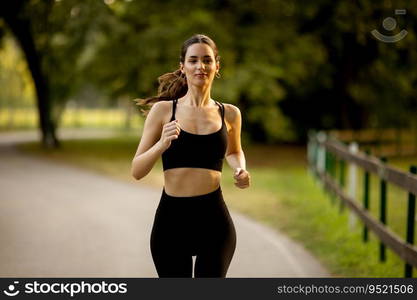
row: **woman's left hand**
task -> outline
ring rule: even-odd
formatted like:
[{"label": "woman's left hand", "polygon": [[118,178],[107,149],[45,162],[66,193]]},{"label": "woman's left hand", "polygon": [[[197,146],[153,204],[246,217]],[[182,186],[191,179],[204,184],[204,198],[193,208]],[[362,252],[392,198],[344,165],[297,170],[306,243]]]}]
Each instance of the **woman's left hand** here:
[{"label": "woman's left hand", "polygon": [[236,180],[234,184],[241,189],[249,187],[250,183],[250,176],[249,172],[241,168],[237,168],[234,174],[234,179]]}]

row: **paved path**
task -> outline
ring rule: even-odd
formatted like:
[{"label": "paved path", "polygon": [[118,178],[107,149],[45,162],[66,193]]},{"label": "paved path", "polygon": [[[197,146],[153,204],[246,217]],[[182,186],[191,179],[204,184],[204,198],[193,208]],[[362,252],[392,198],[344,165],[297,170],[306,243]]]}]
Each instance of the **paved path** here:
[{"label": "paved path", "polygon": [[[16,135],[0,134],[0,277],[157,277],[150,254],[149,241],[153,218],[160,196],[160,191],[143,186],[137,183],[131,184],[74,167],[66,166],[18,152],[12,145],[18,141],[31,140],[37,136],[32,133]],[[237,212],[231,211],[237,233],[237,247],[227,277],[326,277],[330,276],[324,268],[308,252],[281,233],[259,224]],[[65,136],[76,136],[68,131]]]}]

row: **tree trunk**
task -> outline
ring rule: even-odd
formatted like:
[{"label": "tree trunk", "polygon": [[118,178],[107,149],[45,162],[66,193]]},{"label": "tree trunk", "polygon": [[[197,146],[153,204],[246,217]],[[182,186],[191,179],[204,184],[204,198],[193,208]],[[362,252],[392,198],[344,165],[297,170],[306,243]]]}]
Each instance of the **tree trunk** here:
[{"label": "tree trunk", "polygon": [[51,109],[47,77],[44,74],[41,67],[41,59],[40,55],[36,49],[30,26],[30,20],[25,17],[21,13],[24,7],[26,1],[22,0],[16,0],[6,3],[2,3],[1,8],[2,12],[0,16],[3,17],[6,23],[10,28],[25,55],[35,86],[37,98],[37,105],[39,117],[39,125],[42,135],[42,143],[44,147],[51,148],[55,148],[59,146],[59,142],[56,136],[55,129],[55,125],[51,117]]}]

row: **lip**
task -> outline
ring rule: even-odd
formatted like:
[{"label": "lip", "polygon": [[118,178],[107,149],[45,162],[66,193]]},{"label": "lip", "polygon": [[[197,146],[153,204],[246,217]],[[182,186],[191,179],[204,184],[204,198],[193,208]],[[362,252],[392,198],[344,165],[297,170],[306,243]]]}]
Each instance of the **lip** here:
[{"label": "lip", "polygon": [[195,74],[195,76],[201,77],[205,77],[208,75],[206,74]]}]

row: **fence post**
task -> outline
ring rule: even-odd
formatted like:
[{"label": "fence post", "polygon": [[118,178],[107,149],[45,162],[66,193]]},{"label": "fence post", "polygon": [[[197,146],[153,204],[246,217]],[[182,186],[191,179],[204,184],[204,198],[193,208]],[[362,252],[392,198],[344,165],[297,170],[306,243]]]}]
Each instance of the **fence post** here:
[{"label": "fence post", "polygon": [[[349,166],[349,177],[348,194],[352,199],[356,199],[357,183],[357,167],[354,163],[350,163]],[[349,219],[349,228],[352,230],[357,220],[355,215],[352,210],[350,210]],[[349,152],[355,155],[356,154],[358,153],[358,144],[355,142],[351,142],[349,145]]]},{"label": "fence post", "polygon": [[316,134],[312,129],[308,133],[308,143],[307,147],[308,159],[308,166],[311,173],[315,176],[316,174],[316,166],[317,156],[316,158],[317,152],[317,142],[315,138]]},{"label": "fence post", "polygon": [[[364,209],[367,211],[369,211],[369,200],[370,188],[369,190],[370,182],[370,175],[368,171],[365,171],[364,178],[364,195],[363,193]],[[366,225],[364,225],[363,232],[363,241],[366,242],[368,241],[368,229]],[[368,151],[367,149],[366,154],[369,155],[370,153],[369,149]]]},{"label": "fence post", "polygon": [[[334,178],[334,173],[335,159],[333,153],[332,153],[328,151],[325,153],[327,154],[326,157],[327,174],[333,182]],[[335,195],[332,190],[329,190],[328,192],[330,199],[331,203],[334,203],[335,199]]]},{"label": "fence post", "polygon": [[[386,225],[386,207],[387,189],[387,185],[385,179],[382,178],[382,174],[381,173],[380,188],[380,222],[385,225]],[[386,248],[385,246],[381,241],[379,246],[380,250],[380,261],[384,262],[386,259]],[[382,157],[380,162],[386,163],[387,161],[386,157]]]},{"label": "fence post", "polygon": [[[341,159],[340,157],[339,168],[339,184],[342,191],[344,190],[345,182],[345,162],[342,157]],[[343,211],[344,207],[345,207],[344,202],[341,198],[340,201],[340,206],[339,210],[340,212]]]},{"label": "fence post", "polygon": [[[407,226],[406,239],[409,244],[413,244],[414,242],[414,237],[415,215],[415,207],[416,197],[413,193],[409,192],[408,195],[408,209]],[[413,268],[412,265],[406,263],[405,266],[405,277],[412,277]],[[417,166],[411,166],[410,169],[410,173],[415,174],[417,174]]]},{"label": "fence post", "polygon": [[324,143],[326,140],[326,135],[324,132],[320,131],[317,135],[317,138],[319,143],[318,147],[317,162],[317,170],[319,174],[325,171],[326,165],[326,151],[325,146],[321,143]]}]

